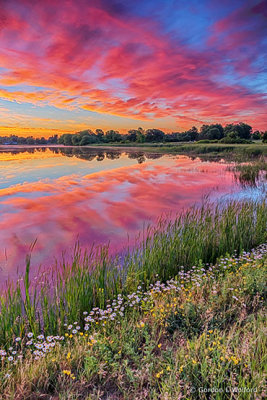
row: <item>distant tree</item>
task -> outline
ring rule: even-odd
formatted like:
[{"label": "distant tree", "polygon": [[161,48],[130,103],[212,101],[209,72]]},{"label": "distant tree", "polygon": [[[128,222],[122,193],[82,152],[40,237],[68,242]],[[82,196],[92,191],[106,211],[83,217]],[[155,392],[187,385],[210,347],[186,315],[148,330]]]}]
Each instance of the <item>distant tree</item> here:
[{"label": "distant tree", "polygon": [[219,138],[225,137],[224,136],[224,129],[222,125],[217,123],[216,124],[212,124],[212,128],[216,128],[218,129],[220,133],[220,137]]},{"label": "distant tree", "polygon": [[42,136],[39,140],[40,144],[43,145],[47,144],[47,140],[43,137]]},{"label": "distant tree", "polygon": [[238,137],[238,132],[234,130],[230,131],[227,135],[227,137],[231,138],[232,139],[237,139]]},{"label": "distant tree", "polygon": [[137,137],[140,132],[139,130],[131,129],[133,130],[129,130],[127,135],[126,136],[126,140],[130,140],[129,141],[133,142],[137,141]]},{"label": "distant tree", "polygon": [[165,137],[165,141],[168,142],[178,142],[191,141],[191,136],[186,132],[173,132],[170,134],[166,134]]},{"label": "distant tree", "polygon": [[26,144],[26,142],[27,142],[25,137],[18,137],[18,144]]},{"label": "distant tree", "polygon": [[261,138],[261,133],[257,130],[253,132],[252,137],[253,140],[260,140]]},{"label": "distant tree", "polygon": [[108,130],[105,135],[105,138],[107,142],[118,142],[122,140],[122,136],[121,135],[118,131],[112,130]]},{"label": "distant tree", "polygon": [[73,144],[72,141],[72,136],[74,135],[70,134],[63,134],[59,139],[59,144],[62,144],[67,146],[71,146]]},{"label": "distant tree", "polygon": [[79,145],[83,146],[85,145],[94,144],[92,143],[97,143],[97,136],[95,135],[83,135],[80,140]]},{"label": "distant tree", "polygon": [[197,140],[199,135],[198,130],[194,125],[188,132],[187,130],[187,133],[190,137],[191,141],[193,141]]},{"label": "distant tree", "polygon": [[171,142],[175,141],[174,138],[174,134],[172,133],[167,133],[169,134],[165,134],[165,142]]},{"label": "distant tree", "polygon": [[145,141],[150,142],[162,142],[164,138],[164,132],[158,129],[147,129],[145,133]]},{"label": "distant tree", "polygon": [[252,127],[245,123],[241,122],[238,124],[229,124],[225,126],[224,130],[225,136],[228,136],[230,132],[235,132],[237,137],[241,138],[242,139],[250,139],[252,132]]},{"label": "distant tree", "polygon": [[267,144],[267,131],[265,131],[264,133],[263,131],[262,140],[265,144],[266,142]]},{"label": "distant tree", "polygon": [[48,138],[48,143],[55,144],[59,143],[58,142],[58,135],[54,135]]},{"label": "distant tree", "polygon": [[75,134],[73,135],[72,136],[72,140],[71,138],[72,142],[72,145],[77,146],[79,145],[81,140],[81,136],[79,134]]},{"label": "distant tree", "polygon": [[104,140],[104,131],[101,129],[96,129],[96,130],[95,132],[99,142],[103,142]]},{"label": "distant tree", "polygon": [[60,144],[64,145],[64,135],[66,134],[64,134],[60,136],[58,140],[58,144]]},{"label": "distant tree", "polygon": [[26,138],[26,143],[30,145],[36,144],[35,143],[35,139],[31,136]]},{"label": "distant tree", "polygon": [[205,124],[203,124],[200,129],[200,139],[206,139],[206,136],[209,129],[209,125]]},{"label": "distant tree", "polygon": [[201,126],[199,138],[202,140],[202,139],[206,139],[211,140],[220,139],[224,137],[224,130],[221,124],[213,124],[209,125],[205,124]]},{"label": "distant tree", "polygon": [[144,143],[145,141],[145,137],[144,133],[140,130],[138,129],[136,140],[137,143]]},{"label": "distant tree", "polygon": [[221,137],[221,135],[219,129],[215,127],[212,128],[208,130],[206,135],[207,137],[207,139],[211,140],[220,139]]},{"label": "distant tree", "polygon": [[83,136],[90,135],[94,135],[94,132],[92,130],[88,129],[86,130],[80,131],[75,134],[79,135],[82,139]]},{"label": "distant tree", "polygon": [[16,135],[11,135],[10,138],[10,142],[13,144],[17,144],[18,142],[18,136]]},{"label": "distant tree", "polygon": [[250,139],[251,137],[252,131],[252,127],[250,125],[241,122],[241,123],[237,124],[239,125],[238,133],[239,131],[239,137],[245,139]]}]

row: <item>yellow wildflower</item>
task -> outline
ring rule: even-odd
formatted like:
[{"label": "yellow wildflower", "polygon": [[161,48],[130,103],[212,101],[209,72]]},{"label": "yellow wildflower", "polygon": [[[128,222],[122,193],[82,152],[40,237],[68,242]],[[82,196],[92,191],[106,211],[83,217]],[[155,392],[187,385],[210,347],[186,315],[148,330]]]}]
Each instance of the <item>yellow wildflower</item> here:
[{"label": "yellow wildflower", "polygon": [[163,371],[162,369],[161,371],[160,371],[156,374],[156,378],[158,378],[159,379],[164,372]]},{"label": "yellow wildflower", "polygon": [[71,373],[71,371],[69,370],[63,370],[63,374],[65,374],[69,376]]}]

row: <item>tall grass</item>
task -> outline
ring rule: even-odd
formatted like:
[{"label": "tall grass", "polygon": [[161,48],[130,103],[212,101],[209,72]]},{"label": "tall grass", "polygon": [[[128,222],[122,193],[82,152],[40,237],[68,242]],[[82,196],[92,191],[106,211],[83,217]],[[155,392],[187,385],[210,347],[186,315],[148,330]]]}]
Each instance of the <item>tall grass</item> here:
[{"label": "tall grass", "polygon": [[140,237],[133,249],[128,248],[125,255],[111,256],[107,246],[93,248],[83,253],[77,245],[72,262],[64,262],[54,270],[52,276],[41,278],[45,282],[35,285],[29,281],[29,272],[30,264],[28,260],[24,282],[9,288],[0,298],[1,309],[0,320],[0,345],[7,345],[17,336],[23,336],[26,330],[30,330],[35,333],[42,331],[46,334],[59,334],[63,331],[64,323],[76,321],[82,325],[82,313],[94,307],[103,307],[107,299],[111,299],[119,293],[126,293],[131,290],[135,290],[140,283],[147,287],[158,279],[165,280],[176,275],[178,271],[178,266],[184,266],[186,270],[200,262],[207,263],[215,263],[217,258],[226,254],[250,249],[266,240],[267,212],[266,200],[258,202],[236,202],[232,201],[224,205],[206,204],[199,208],[195,207],[181,214],[173,220],[161,218],[156,225],[147,229]]},{"label": "tall grass", "polygon": [[266,178],[267,176],[267,164],[265,160],[263,158],[252,164],[251,163],[247,164],[241,164],[234,166],[234,167],[230,169],[233,170],[235,175],[236,180],[237,180],[244,186],[257,186],[258,183],[260,179],[261,175]]}]

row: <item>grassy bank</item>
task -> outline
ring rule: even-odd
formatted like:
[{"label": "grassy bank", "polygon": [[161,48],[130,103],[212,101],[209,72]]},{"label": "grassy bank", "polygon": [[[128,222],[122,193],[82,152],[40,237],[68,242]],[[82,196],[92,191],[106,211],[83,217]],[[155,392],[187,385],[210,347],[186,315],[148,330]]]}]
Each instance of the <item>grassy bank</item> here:
[{"label": "grassy bank", "polygon": [[64,336],[37,337],[28,332],[27,343],[19,341],[5,354],[2,349],[2,368],[0,374],[0,392],[3,400],[48,399],[74,400],[78,399],[95,400],[133,400],[214,399],[263,399],[265,387],[264,374],[264,351],[266,347],[264,305],[267,258],[267,244],[249,253],[243,253],[238,257],[234,255],[221,258],[216,265],[207,267],[206,263],[200,263],[189,270],[176,266],[176,276],[165,284],[158,281],[146,291],[141,284],[131,295],[119,295],[104,308],[87,309],[83,314],[84,325],[79,327],[76,320],[69,319]]},{"label": "grassy bank", "polygon": [[135,247],[121,255],[111,257],[107,247],[93,248],[88,252],[84,254],[77,248],[72,262],[63,264],[54,269],[52,277],[45,274],[38,279],[39,284],[32,284],[29,278],[30,264],[28,259],[24,280],[15,287],[9,287],[7,291],[1,295],[0,332],[0,345],[9,346],[15,338],[24,336],[26,332],[31,331],[36,335],[43,332],[45,335],[60,334],[65,331],[64,325],[68,319],[83,324],[83,312],[94,307],[104,307],[108,299],[112,299],[119,294],[124,295],[135,290],[140,283],[147,287],[158,279],[165,281],[176,275],[177,271],[177,266],[182,265],[189,269],[200,262],[207,263],[215,263],[217,258],[229,252],[247,250],[261,243],[266,240],[267,212],[267,205],[265,201],[259,202],[230,202],[224,205],[205,204],[200,208],[194,208],[180,215],[173,221],[161,219],[155,227],[151,227],[141,235]]},{"label": "grassy bank", "polygon": [[[203,156],[207,157],[212,158],[220,156],[226,159],[234,159],[234,161],[251,159],[267,155],[267,144],[259,143],[261,144],[236,144],[206,143],[189,143],[187,144],[175,145],[168,147],[166,147],[166,151],[194,156]],[[161,151],[165,151],[165,145],[159,150]]]}]

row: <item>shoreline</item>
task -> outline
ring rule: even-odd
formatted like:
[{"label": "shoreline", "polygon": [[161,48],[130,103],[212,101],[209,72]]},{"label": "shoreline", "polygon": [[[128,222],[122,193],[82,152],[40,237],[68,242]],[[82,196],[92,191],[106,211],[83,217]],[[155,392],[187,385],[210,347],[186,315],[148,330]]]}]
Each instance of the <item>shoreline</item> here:
[{"label": "shoreline", "polygon": [[184,155],[191,157],[199,157],[206,160],[210,159],[221,159],[230,160],[234,158],[234,161],[241,162],[253,160],[261,157],[266,158],[267,156],[267,143],[237,144],[204,143],[176,143],[168,144],[160,143],[132,145],[126,144],[113,144],[98,144],[82,146],[48,145],[0,145],[0,152],[8,152],[31,149],[72,149],[78,151],[84,151],[88,150],[97,151],[108,151],[143,152],[159,154]]}]

